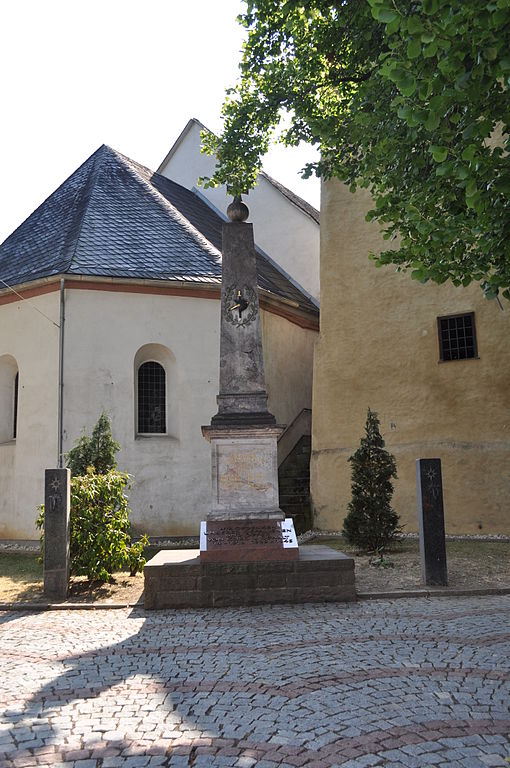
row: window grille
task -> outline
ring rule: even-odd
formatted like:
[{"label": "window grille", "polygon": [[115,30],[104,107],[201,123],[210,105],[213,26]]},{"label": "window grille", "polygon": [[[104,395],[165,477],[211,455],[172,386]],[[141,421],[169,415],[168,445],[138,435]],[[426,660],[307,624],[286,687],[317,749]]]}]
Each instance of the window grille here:
[{"label": "window grille", "polygon": [[476,333],[475,328],[474,313],[467,313],[467,314],[448,316],[438,318],[438,329],[439,335],[440,357],[440,361],[448,361],[473,358],[477,357]]},{"label": "window grille", "polygon": [[162,365],[153,361],[142,363],[138,370],[138,433],[166,433],[166,378],[165,371]]}]

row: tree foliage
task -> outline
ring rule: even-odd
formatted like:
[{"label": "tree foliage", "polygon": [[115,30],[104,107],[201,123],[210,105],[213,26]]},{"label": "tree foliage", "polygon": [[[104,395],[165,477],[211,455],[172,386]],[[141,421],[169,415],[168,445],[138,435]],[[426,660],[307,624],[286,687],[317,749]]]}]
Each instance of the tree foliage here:
[{"label": "tree foliage", "polygon": [[385,444],[379,429],[379,420],[377,414],[368,409],[364,436],[361,440],[359,449],[349,458],[352,468],[352,497],[348,507],[348,513],[343,524],[343,534],[349,542],[366,551],[381,550],[388,545],[400,529],[398,514],[391,508],[391,500],[393,492],[392,478],[397,478],[395,458],[385,450]]},{"label": "tree foliage", "polygon": [[[84,575],[91,579],[107,581],[114,572],[137,562],[148,540],[145,536],[135,544],[131,543],[128,501],[126,493],[130,484],[129,475],[112,470],[100,475],[90,471],[83,476],[74,477],[71,484],[70,546],[71,570],[73,575]],[[143,568],[144,560],[139,567],[131,568],[132,574]]]},{"label": "tree foliage", "polygon": [[370,189],[375,205],[367,217],[380,222],[386,239],[396,239],[396,247],[371,256],[378,265],[393,263],[400,269],[410,269],[412,278],[465,285],[477,280],[490,299],[500,292],[510,299],[510,169],[508,136],[510,125],[510,0],[250,0],[239,18],[248,31],[241,64],[241,82],[228,93],[223,109],[225,124],[223,136],[204,135],[205,150],[218,155],[218,165],[211,184],[225,183],[233,194],[247,192],[253,185],[272,132],[286,111],[292,119],[282,138],[290,146],[302,140],[318,146],[322,158],[305,169],[305,176],[314,172],[325,178],[338,177],[354,191],[359,187]]},{"label": "tree foliage", "polygon": [[66,461],[72,475],[86,475],[88,468],[92,467],[96,473],[103,474],[117,467],[115,455],[120,449],[120,444],[113,439],[110,419],[104,411],[99,417],[90,437],[84,433],[78,440],[75,445],[66,455]]}]

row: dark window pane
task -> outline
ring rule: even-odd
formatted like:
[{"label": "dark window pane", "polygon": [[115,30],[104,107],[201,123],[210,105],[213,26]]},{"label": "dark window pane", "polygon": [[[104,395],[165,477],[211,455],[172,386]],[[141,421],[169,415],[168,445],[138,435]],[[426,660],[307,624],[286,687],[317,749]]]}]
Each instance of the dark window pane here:
[{"label": "dark window pane", "polygon": [[14,384],[14,393],[13,416],[13,439],[15,439],[17,435],[18,406],[18,400],[19,378],[19,372],[17,372],[15,377]]},{"label": "dark window pane", "polygon": [[151,361],[141,365],[138,370],[138,433],[166,433],[166,393],[165,370],[159,363]]},{"label": "dark window pane", "polygon": [[441,360],[452,360],[473,358],[477,356],[476,343],[476,339],[474,329],[474,318],[473,314],[467,314],[458,316],[442,318],[438,319],[440,343]]}]

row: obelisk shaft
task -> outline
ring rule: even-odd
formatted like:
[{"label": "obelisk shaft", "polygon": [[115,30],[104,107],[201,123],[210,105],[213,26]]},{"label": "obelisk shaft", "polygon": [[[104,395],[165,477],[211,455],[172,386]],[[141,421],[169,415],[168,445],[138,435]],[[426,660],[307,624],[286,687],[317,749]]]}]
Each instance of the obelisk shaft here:
[{"label": "obelisk shaft", "polygon": [[220,376],[218,401],[218,413],[212,418],[211,425],[249,423],[275,425],[275,418],[268,410],[264,373],[259,302],[257,285],[256,258],[252,225],[247,223],[235,221],[223,224],[221,309],[220,348]]}]

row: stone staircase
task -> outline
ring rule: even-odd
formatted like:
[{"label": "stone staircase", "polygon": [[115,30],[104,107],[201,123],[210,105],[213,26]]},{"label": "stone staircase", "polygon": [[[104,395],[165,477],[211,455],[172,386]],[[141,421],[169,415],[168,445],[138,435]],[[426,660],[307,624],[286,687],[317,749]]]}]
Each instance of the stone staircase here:
[{"label": "stone staircase", "polygon": [[312,515],[310,499],[310,470],[311,436],[304,433],[299,439],[280,465],[278,470],[279,484],[279,498],[280,508],[285,512],[287,517],[293,518],[296,533],[300,534],[312,528]]}]

